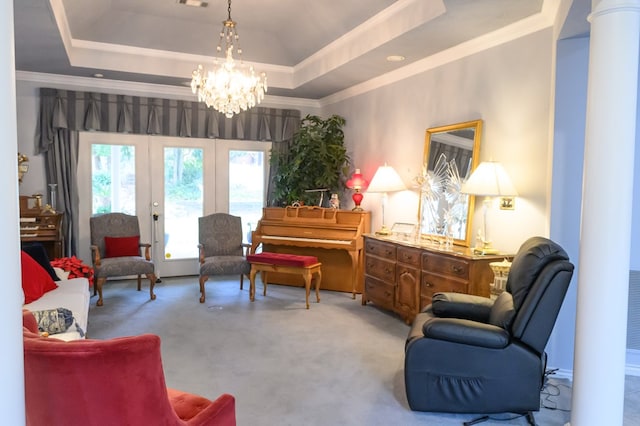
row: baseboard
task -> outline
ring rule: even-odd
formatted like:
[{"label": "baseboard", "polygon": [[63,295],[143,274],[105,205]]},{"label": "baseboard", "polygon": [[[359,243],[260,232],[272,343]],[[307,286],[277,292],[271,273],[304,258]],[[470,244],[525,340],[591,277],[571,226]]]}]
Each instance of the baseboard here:
[{"label": "baseboard", "polygon": [[626,356],[626,363],[625,374],[633,376],[640,376],[640,350],[631,349],[627,349]]},{"label": "baseboard", "polygon": [[[625,374],[632,376],[640,376],[640,350],[628,349],[627,348],[626,355]],[[557,369],[552,377],[563,379],[567,379],[572,381],[573,377],[573,369]],[[553,366],[548,368],[553,369]]]}]

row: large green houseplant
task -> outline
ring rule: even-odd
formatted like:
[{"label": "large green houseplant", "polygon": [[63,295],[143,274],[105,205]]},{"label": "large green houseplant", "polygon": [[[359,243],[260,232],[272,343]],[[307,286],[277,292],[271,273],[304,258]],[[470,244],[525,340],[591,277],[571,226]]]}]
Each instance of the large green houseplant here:
[{"label": "large green houseplant", "polygon": [[305,191],[316,189],[326,189],[330,192],[341,194],[345,188],[346,177],[349,171],[350,158],[347,154],[344,144],[344,136],[343,127],[346,121],[343,117],[336,115],[323,119],[315,115],[308,115],[302,119],[300,128],[294,135],[289,152],[276,152],[272,150],[271,163],[277,171],[273,177],[274,189],[274,204],[278,206],[290,205],[295,202],[300,202],[306,205],[317,205],[320,195],[316,192],[309,193]]}]

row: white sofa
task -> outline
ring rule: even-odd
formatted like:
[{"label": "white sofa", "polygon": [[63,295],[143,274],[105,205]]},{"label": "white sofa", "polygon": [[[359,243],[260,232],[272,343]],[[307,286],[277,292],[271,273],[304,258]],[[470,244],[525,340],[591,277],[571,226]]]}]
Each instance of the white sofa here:
[{"label": "white sofa", "polygon": [[[54,290],[47,292],[40,298],[30,303],[22,306],[32,312],[36,311],[60,308],[65,308],[70,310],[73,314],[75,321],[64,333],[52,334],[51,337],[67,341],[81,339],[86,335],[88,320],[88,315],[90,300],[89,282],[87,278],[73,278],[55,282],[59,286]],[[82,335],[78,329],[78,326],[83,331]]]}]

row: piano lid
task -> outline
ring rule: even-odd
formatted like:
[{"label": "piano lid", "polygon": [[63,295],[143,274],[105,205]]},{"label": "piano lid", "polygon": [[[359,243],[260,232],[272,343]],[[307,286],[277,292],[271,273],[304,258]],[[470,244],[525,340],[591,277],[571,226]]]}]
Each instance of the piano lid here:
[{"label": "piano lid", "polygon": [[312,206],[293,207],[289,206],[284,208],[272,207],[267,207],[263,208],[263,215],[262,219],[266,221],[281,221],[288,224],[311,224],[331,226],[334,225],[350,225],[358,227],[362,225],[364,215],[363,212],[342,210]]},{"label": "piano lid", "polygon": [[263,207],[263,217],[259,222],[253,234],[253,247],[258,241],[276,244],[297,244],[312,245],[320,243],[330,244],[336,248],[350,246],[354,248],[362,245],[362,234],[369,232],[369,212],[341,210],[326,208],[306,207],[287,207],[283,208],[271,207]]}]

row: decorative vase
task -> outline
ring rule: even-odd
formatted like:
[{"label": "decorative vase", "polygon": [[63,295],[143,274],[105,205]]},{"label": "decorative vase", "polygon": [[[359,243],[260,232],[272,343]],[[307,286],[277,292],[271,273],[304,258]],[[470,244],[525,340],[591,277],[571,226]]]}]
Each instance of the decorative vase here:
[{"label": "decorative vase", "polygon": [[331,197],[329,203],[332,209],[339,209],[340,203],[338,196],[338,194],[334,193],[330,195],[332,196]]}]

